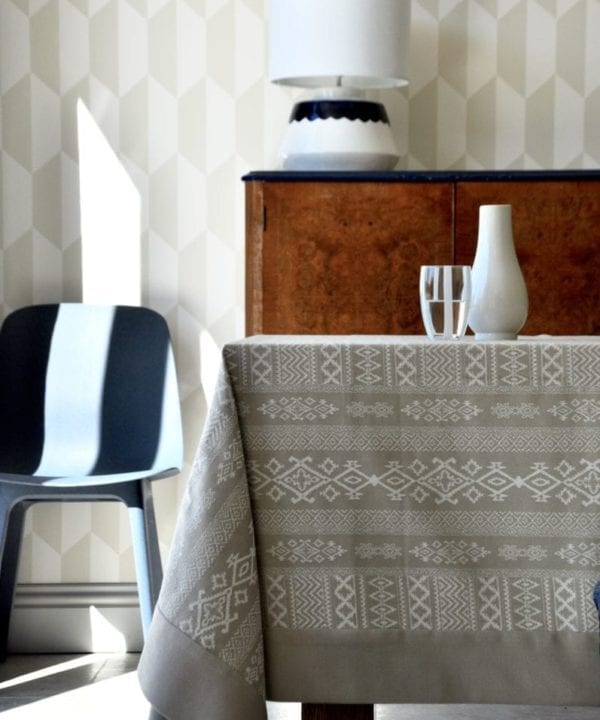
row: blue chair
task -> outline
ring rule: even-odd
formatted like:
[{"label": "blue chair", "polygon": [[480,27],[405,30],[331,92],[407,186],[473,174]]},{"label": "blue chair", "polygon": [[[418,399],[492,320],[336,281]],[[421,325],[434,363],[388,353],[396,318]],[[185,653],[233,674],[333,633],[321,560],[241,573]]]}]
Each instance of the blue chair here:
[{"label": "blue chair", "polygon": [[182,431],[174,363],[168,329],[162,316],[146,308],[65,303],[26,307],[9,314],[0,330],[0,662],[6,655],[10,615],[14,597],[25,512],[31,504],[52,501],[122,501],[129,512],[144,636],[149,626],[162,579],[162,572],[150,480],[178,473],[182,464]]}]

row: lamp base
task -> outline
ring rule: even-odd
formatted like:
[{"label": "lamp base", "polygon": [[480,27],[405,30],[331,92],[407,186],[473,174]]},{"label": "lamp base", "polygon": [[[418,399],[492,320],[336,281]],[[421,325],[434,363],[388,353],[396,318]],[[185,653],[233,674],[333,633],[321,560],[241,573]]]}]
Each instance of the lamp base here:
[{"label": "lamp base", "polygon": [[280,163],[285,170],[315,171],[367,171],[390,170],[394,168],[399,158],[385,109],[382,104],[365,100],[327,100],[302,101],[294,106],[286,134],[280,150]]},{"label": "lamp base", "polygon": [[309,153],[291,154],[285,157],[282,162],[282,169],[294,171],[382,171],[393,170],[398,161],[398,156],[372,153]]}]

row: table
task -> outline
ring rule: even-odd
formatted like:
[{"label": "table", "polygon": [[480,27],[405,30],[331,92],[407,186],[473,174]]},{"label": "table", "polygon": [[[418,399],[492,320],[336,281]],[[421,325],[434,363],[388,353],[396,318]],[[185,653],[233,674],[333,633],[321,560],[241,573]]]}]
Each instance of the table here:
[{"label": "table", "polygon": [[420,337],[257,336],[225,346],[219,380],[180,513],[158,605],[140,663],[139,679],[155,709],[170,719],[265,720],[264,698],[312,703],[492,703],[600,705],[598,620],[591,594],[600,573],[600,342],[598,338],[524,338],[511,342],[432,342]]}]

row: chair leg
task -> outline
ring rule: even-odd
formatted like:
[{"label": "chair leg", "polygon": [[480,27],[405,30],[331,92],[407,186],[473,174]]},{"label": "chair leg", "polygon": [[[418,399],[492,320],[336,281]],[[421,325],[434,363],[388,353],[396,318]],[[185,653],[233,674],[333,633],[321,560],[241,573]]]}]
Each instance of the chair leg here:
[{"label": "chair leg", "polygon": [[11,505],[5,498],[0,495],[0,662],[4,662],[7,654],[9,628],[18,572],[19,558],[25,513],[30,503],[21,501]]},{"label": "chair leg", "polygon": [[162,568],[152,492],[150,481],[146,480],[141,480],[138,485],[139,489],[139,501],[134,504],[128,504],[140,604],[143,634],[147,635],[162,581]]}]

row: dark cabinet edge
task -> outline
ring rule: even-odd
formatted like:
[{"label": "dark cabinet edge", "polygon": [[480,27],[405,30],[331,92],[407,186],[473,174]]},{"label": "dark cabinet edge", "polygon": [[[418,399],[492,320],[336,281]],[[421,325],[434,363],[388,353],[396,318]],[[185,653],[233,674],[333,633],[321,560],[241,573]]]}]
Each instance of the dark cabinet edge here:
[{"label": "dark cabinet edge", "polygon": [[512,170],[466,171],[413,171],[355,172],[330,171],[326,172],[294,171],[253,171],[241,177],[244,182],[263,181],[296,182],[308,181],[337,182],[460,182],[531,181],[577,181],[600,180],[600,169],[598,170]]}]

